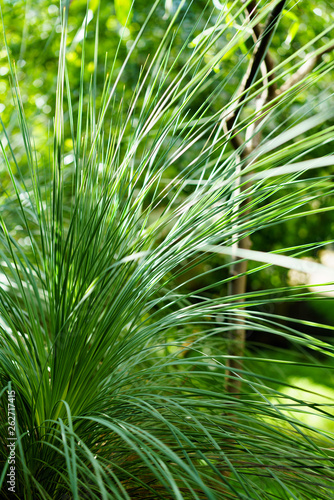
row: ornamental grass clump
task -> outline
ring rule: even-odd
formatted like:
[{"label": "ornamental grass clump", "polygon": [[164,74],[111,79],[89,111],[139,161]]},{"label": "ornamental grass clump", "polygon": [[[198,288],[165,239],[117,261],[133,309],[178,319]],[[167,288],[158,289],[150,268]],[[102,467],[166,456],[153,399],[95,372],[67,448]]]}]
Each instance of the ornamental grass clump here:
[{"label": "ornamental grass clump", "polygon": [[[331,58],[303,73],[298,52],[272,69],[265,67],[271,38],[279,24],[285,2],[270,2],[250,16],[246,5],[237,2],[213,15],[209,7],[202,15],[207,27],[198,34],[200,20],[175,54],[176,35],[192,6],[183,0],[165,24],[165,35],[140,71],[130,99],[123,89],[123,79],[137,46],[153,23],[156,1],[120,66],[118,52],[110,62],[100,91],[98,65],[98,15],[94,42],[83,39],[79,95],[72,91],[68,68],[67,11],[63,11],[52,140],[46,141],[37,155],[7,42],[11,82],[24,151],[19,162],[4,123],[1,135],[1,166],[10,178],[10,187],[1,193],[0,292],[1,461],[1,498],[36,499],[305,499],[329,499],[334,488],[333,455],[334,439],[330,431],[313,427],[298,417],[298,410],[333,421],[328,403],[324,411],[305,390],[303,400],[280,392],[285,380],[272,367],[294,364],[325,370],[334,352],[330,326],[324,326],[328,339],[303,333],[303,320],[294,328],[265,308],[268,304],[310,297],[314,294],[300,285],[237,293],[230,284],[275,265],[301,271],[326,270],[329,282],[333,281],[334,270],[300,259],[304,252],[329,244],[299,245],[269,253],[240,243],[263,231],[311,213],[310,202],[333,194],[332,171],[334,156],[321,153],[323,145],[333,140],[332,97],[321,93],[291,113],[295,100],[332,69]],[[306,362],[285,360],[283,351],[266,357],[248,349],[240,330],[284,339],[293,353],[307,348]],[[246,73],[249,63],[254,73],[229,99],[222,98],[234,71]],[[88,90],[85,84],[85,46],[95,42],[95,69]],[[250,48],[231,73],[224,72],[224,59],[243,44]],[[15,461],[10,464],[7,403],[10,395],[15,439]],[[14,490],[9,490],[8,476],[15,470]],[[313,55],[319,58],[330,46],[329,41]],[[260,24],[265,29],[254,42],[253,33]],[[258,95],[262,96],[262,109],[252,107]],[[263,96],[273,85],[276,89],[269,100]],[[252,262],[241,271],[238,263]]]}]

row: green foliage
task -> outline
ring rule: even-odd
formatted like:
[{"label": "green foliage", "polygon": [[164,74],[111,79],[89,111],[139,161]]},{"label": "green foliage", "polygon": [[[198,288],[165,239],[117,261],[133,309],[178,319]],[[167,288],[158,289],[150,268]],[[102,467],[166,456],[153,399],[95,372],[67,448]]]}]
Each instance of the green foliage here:
[{"label": "green foliage", "polygon": [[[20,46],[14,26],[8,33],[8,70],[15,108],[6,107],[1,138],[1,168],[5,180],[1,190],[0,249],[0,373],[2,393],[0,453],[4,468],[1,476],[2,498],[10,498],[6,483],[8,470],[7,391],[15,390],[16,432],[16,498],[39,499],[89,498],[118,499],[142,498],[153,499],[328,499],[334,486],[332,412],[329,401],[313,403],[308,391],[318,391],[319,384],[300,388],[295,378],[287,384],[279,370],[285,365],[315,368],[326,377],[334,351],[331,326],[321,325],[327,336],[321,338],[285,324],[284,319],[265,310],[268,305],[311,297],[312,293],[301,287],[284,286],[251,292],[242,296],[228,296],[227,285],[231,280],[229,255],[252,260],[249,276],[279,266],[305,271],[313,267],[299,257],[311,249],[330,244],[331,240],[301,245],[297,239],[271,253],[260,246],[244,253],[231,250],[234,243],[248,235],[268,234],[304,217],[310,203],[333,194],[333,157],[326,148],[332,143],[333,125],[332,98],[325,83],[333,66],[332,55],[272,103],[266,120],[261,123],[263,142],[245,159],[231,147],[231,132],[222,125],[236,99],[234,86],[242,77],[254,46],[249,21],[240,2],[227,3],[228,11],[202,6],[201,14],[188,2],[156,2],[140,14],[135,2],[132,22],[123,30],[117,22],[123,24],[129,4],[118,2],[118,22],[107,3],[85,7],[73,1],[60,29],[45,36],[51,71],[29,75],[39,80],[49,103],[37,126],[33,99],[19,90],[20,69],[11,58]],[[234,371],[233,378],[242,380],[242,393],[237,398],[225,392],[228,334],[237,328],[236,319],[242,317],[246,330],[283,339],[295,353],[302,350],[307,360],[288,360],[280,350],[266,358],[262,352],[245,354],[245,366]],[[302,53],[321,44],[316,33],[296,50],[283,47],[288,58],[275,67],[278,82],[284,81],[302,65]],[[260,75],[248,92],[238,128],[247,128],[257,117],[253,103],[266,79]],[[256,21],[265,21],[275,3],[263,2]],[[291,24],[291,14],[284,17],[273,42],[276,48],[286,22]],[[46,133],[46,115],[54,113],[53,132]],[[158,18],[161,36],[147,37]],[[54,72],[54,48],[59,46],[57,77]],[[40,33],[31,41],[32,57],[38,46]],[[314,264],[313,269],[326,271],[332,281],[333,270]],[[107,60],[102,56],[107,38],[111,48]],[[299,412],[318,418],[315,428],[312,418],[299,418]],[[101,36],[107,29],[119,38]],[[27,68],[35,62],[26,52]],[[299,38],[290,31],[291,45]],[[247,310],[239,301],[247,299]],[[141,66],[132,61],[139,56]]]},{"label": "green foliage", "polygon": [[115,0],[115,10],[118,21],[124,26],[127,24],[130,24],[131,20],[131,4],[132,4],[131,0]]}]

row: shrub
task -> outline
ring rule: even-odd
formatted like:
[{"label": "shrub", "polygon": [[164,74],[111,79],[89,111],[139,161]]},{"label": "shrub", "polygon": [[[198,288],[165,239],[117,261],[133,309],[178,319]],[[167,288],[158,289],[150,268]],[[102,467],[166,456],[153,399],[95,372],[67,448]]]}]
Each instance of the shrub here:
[{"label": "shrub", "polygon": [[[314,428],[298,417],[298,410],[333,420],[330,410],[290,395],[289,403],[279,387],[285,382],[273,375],[272,365],[299,364],[295,357],[290,363],[278,352],[270,358],[238,351],[236,331],[260,331],[286,339],[292,349],[308,348],[307,367],[323,367],[316,355],[333,356],[333,341],[302,333],[260,307],[273,303],[310,297],[311,292],[300,286],[235,294],[227,285],[273,265],[300,270],[322,270],[333,280],[333,270],[298,258],[312,245],[267,252],[243,247],[241,241],[269,228],[306,215],[308,203],[332,192],[331,174],[313,177],[313,169],[333,166],[333,155],[322,155],[321,148],[332,139],[332,112],[323,109],[329,105],[320,92],[314,105],[301,106],[294,115],[291,110],[299,92],[312,87],[332,66],[323,61],[314,74],[299,72],[300,78],[271,100],[263,103],[264,120],[250,106],[268,85],[268,71],[257,75],[215,110],[231,74],[214,72],[224,64],[224,56],[239,50],[243,43],[253,48],[252,29],[271,15],[273,4],[265,5],[250,21],[245,7],[231,6],[230,23],[243,22],[228,43],[219,43],[231,30],[225,11],[208,18],[208,27],[198,35],[195,25],[176,58],[170,58],[176,35],[172,28],[184,10],[183,0],[167,26],[163,39],[140,73],[131,101],[122,100],[122,79],[137,42],[143,38],[157,1],[120,69],[107,73],[101,95],[97,86],[97,65],[89,91],[85,90],[85,51],[83,46],[79,97],[73,97],[66,59],[67,37],[65,9],[60,48],[52,148],[49,162],[43,145],[38,158],[25,116],[13,65],[9,56],[13,94],[25,153],[18,164],[9,134],[3,130],[1,149],[12,186],[3,194],[0,237],[1,269],[0,307],[1,317],[0,373],[4,408],[1,412],[2,497],[9,498],[8,481],[10,470],[7,424],[15,409],[15,489],[16,498],[39,499],[94,498],[201,499],[328,498],[333,488],[333,438],[330,431]],[[303,65],[296,54],[275,68],[276,84],[286,75],[294,74]],[[235,275],[228,270],[247,260],[259,263]],[[245,128],[251,136],[234,146]],[[320,56],[330,47],[329,43],[315,53]],[[71,152],[64,146],[71,140]],[[180,57],[188,63],[179,66]]]}]

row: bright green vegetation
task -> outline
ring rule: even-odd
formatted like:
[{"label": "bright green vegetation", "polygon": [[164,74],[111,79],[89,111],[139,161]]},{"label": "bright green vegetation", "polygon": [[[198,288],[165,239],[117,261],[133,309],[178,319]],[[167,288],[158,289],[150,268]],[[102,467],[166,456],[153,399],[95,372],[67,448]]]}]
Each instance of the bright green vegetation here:
[{"label": "bright green vegetation", "polygon": [[[333,191],[333,100],[331,84],[333,68],[331,11],[325,4],[310,5],[300,14],[300,5],[287,2],[272,40],[277,97],[265,105],[266,117],[260,123],[254,106],[268,83],[266,73],[259,72],[247,90],[233,130],[227,127],[226,118],[240,102],[237,92],[254,50],[253,27],[266,21],[278,1],[259,3],[256,17],[251,22],[243,2],[197,2],[137,2],[128,18],[127,2],[116,2],[118,19],[109,12],[108,2],[90,2],[86,20],[84,3],[73,0],[69,12],[65,9],[51,29],[44,18],[60,14],[40,1],[40,19],[15,26],[10,18],[22,10],[21,2],[3,2],[5,31],[3,83],[8,96],[2,116],[0,171],[0,339],[2,499],[171,499],[316,500],[332,498],[334,489],[333,344],[328,298],[302,285],[289,285],[286,270],[325,273],[329,283],[334,281],[334,270],[323,264],[303,260],[332,245],[329,226],[310,232],[307,224],[330,220]],[[8,492],[8,391],[15,391],[15,495]],[[248,335],[261,335],[261,342],[247,343],[242,362],[230,375],[227,369],[233,335],[242,324]],[[228,283],[241,277],[231,274],[231,258],[250,261],[248,292],[229,295]],[[286,318],[283,313],[296,301],[310,301],[324,318],[321,324],[304,319]],[[303,65],[306,55],[317,58],[316,64],[295,83],[289,80]],[[244,146],[253,142],[242,134],[256,123],[261,143],[245,153]],[[241,382],[239,395],[226,391],[226,378]],[[248,235],[254,243],[251,249],[234,248]],[[323,17],[311,22],[313,8],[322,9]],[[109,53],[106,59],[106,29],[112,34]],[[233,135],[244,138],[239,148],[233,147]],[[29,34],[33,24],[42,26],[39,34]],[[46,55],[50,62],[46,74],[41,62]],[[26,21],[34,8],[26,2]],[[34,62],[33,56],[40,47],[40,61]],[[54,63],[56,46],[59,50],[57,70]],[[21,82],[21,70],[30,76]],[[34,101],[42,112],[34,112]]]}]

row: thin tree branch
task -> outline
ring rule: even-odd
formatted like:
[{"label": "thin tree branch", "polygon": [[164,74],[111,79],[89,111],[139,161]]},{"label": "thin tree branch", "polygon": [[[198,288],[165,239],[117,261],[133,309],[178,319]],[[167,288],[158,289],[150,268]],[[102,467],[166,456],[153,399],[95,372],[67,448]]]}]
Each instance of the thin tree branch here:
[{"label": "thin tree branch", "polygon": [[[226,126],[231,135],[230,139],[233,146],[236,150],[240,150],[240,157],[247,164],[248,149],[242,146],[242,142],[238,134],[232,134],[242,109],[249,90],[255,80],[263,62],[265,66],[265,72],[271,71],[273,65],[271,57],[267,57],[270,44],[281,14],[285,4],[285,0],[279,2],[270,14],[263,33],[261,34],[259,24],[254,27],[254,34],[260,42],[255,52],[247,73],[246,74],[245,81],[241,86],[240,97],[236,107],[231,116],[226,121]],[[226,389],[228,393],[237,395],[241,389],[241,379],[235,378],[234,368],[242,368],[242,361],[237,358],[244,355],[246,335],[243,316],[237,316],[234,323],[234,327],[230,330],[227,354],[229,355],[227,363],[228,368],[227,372]],[[230,273],[231,277],[237,277],[229,282],[228,289],[229,296],[240,296],[237,302],[244,303],[244,294],[246,290],[248,261],[240,261],[235,258],[230,269]],[[250,204],[251,198],[247,197],[237,208],[238,213],[242,210],[245,216],[250,215]],[[249,249],[251,246],[251,241],[249,237],[245,237],[239,241],[235,241],[234,245],[240,248]],[[249,185],[240,187],[236,186],[236,196],[243,191],[248,189]],[[255,15],[254,1],[249,5],[251,17]],[[267,91],[264,99],[267,99],[269,93]]]},{"label": "thin tree branch", "polygon": [[263,33],[261,36],[259,45],[255,51],[253,59],[249,67],[249,72],[247,72],[247,76],[244,84],[241,88],[239,101],[231,117],[227,121],[227,126],[230,131],[232,131],[242,110],[243,106],[248,94],[249,89],[253,85],[261,65],[267,53],[281,13],[284,7],[286,0],[283,0],[278,3],[270,14],[265,28]]},{"label": "thin tree branch", "polygon": [[311,57],[300,67],[296,73],[295,73],[276,91],[275,96],[277,96],[285,92],[304,79],[313,69],[320,61],[324,54],[331,52],[334,48],[334,43],[333,45],[325,49],[321,52],[316,55]]},{"label": "thin tree branch", "polygon": [[[265,65],[266,69],[266,73],[268,74],[268,81],[270,84],[274,79],[274,74],[272,71],[275,65],[272,57],[268,49],[265,55],[264,60]],[[257,11],[257,3],[253,0],[246,6],[249,16],[250,20],[252,20],[256,17]],[[255,43],[261,37],[262,31],[260,24],[256,24],[253,28],[254,38]],[[276,87],[276,83],[271,83],[268,89],[268,99],[272,100],[271,99],[275,97]],[[245,0],[242,1],[245,3]]]},{"label": "thin tree branch", "polygon": [[[265,89],[260,98],[256,100],[256,112],[259,117],[250,127],[246,129],[246,141],[247,145],[245,148],[246,153],[252,152],[259,144],[261,140],[261,132],[255,133],[256,129],[270,110],[272,106],[267,107],[264,115],[263,112],[265,106],[279,96],[286,92],[294,86],[303,81],[306,76],[311,73],[314,68],[321,60],[324,54],[328,53],[334,50],[334,42],[333,44],[314,56],[310,55],[306,62],[278,89],[276,89],[274,93],[268,91],[271,87]],[[240,137],[237,142],[242,143],[242,139]]]},{"label": "thin tree branch", "polygon": [[[244,354],[246,335],[243,317],[237,316],[234,323],[234,328],[230,330],[228,350],[227,352],[230,356],[227,363],[228,367],[226,386],[226,392],[236,395],[240,393],[242,381],[233,370],[242,368],[242,361],[236,357],[242,357]],[[304,79],[313,69],[321,59],[324,54],[334,50],[334,42],[333,45],[314,56],[310,57],[281,87],[273,92],[265,89],[256,104],[257,111],[259,115],[264,106],[271,102],[274,98],[284,93]],[[239,152],[240,158],[244,161],[244,165],[248,165],[247,158],[248,154],[255,149],[261,140],[261,132],[254,133],[257,126],[264,119],[261,115],[246,131],[246,138],[250,138],[247,147],[239,134],[234,134],[231,138],[231,143],[235,149]],[[232,296],[243,296],[246,290],[248,262],[235,259],[235,261],[232,265],[230,271],[230,276],[236,276],[236,279],[229,281],[228,294]],[[251,241],[248,236],[235,243],[236,247],[247,249],[251,248]],[[250,203],[251,199],[249,196],[238,208],[239,212],[242,208],[245,216],[250,213]],[[240,114],[242,102],[239,102],[239,107],[234,111],[233,122],[230,118],[229,126],[235,127],[237,113]],[[237,191],[241,192],[249,188],[248,184]],[[267,65],[265,65],[264,71],[268,72],[269,70]],[[241,93],[247,89],[246,83]],[[256,65],[254,57],[252,65]],[[244,302],[243,297],[238,302]]]}]

